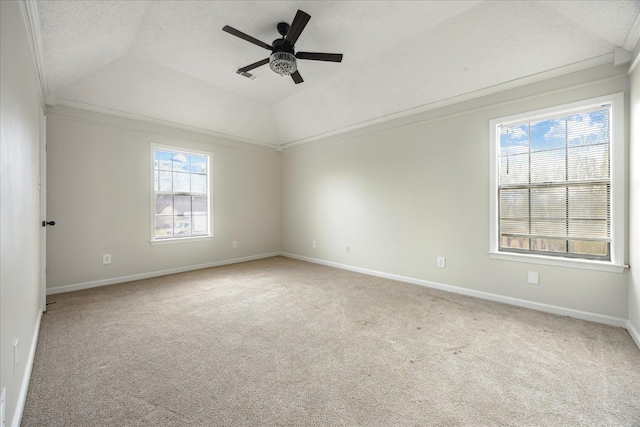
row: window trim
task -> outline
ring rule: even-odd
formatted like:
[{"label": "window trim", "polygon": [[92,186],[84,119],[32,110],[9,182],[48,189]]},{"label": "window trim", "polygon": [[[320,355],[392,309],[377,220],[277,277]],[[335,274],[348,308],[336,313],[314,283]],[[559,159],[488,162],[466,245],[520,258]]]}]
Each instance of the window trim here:
[{"label": "window trim", "polygon": [[[165,145],[152,142],[150,145],[150,182],[149,186],[150,190],[150,244],[157,245],[194,242],[211,240],[215,237],[213,225],[214,225],[213,216],[213,202],[212,191],[213,187],[212,168],[213,155],[211,152],[184,147]],[[155,197],[156,195],[154,183],[154,163],[155,159],[154,152],[156,149],[207,156],[207,192],[208,214],[208,234],[203,236],[177,237],[158,239],[155,236]]]},{"label": "window trim", "polygon": [[[611,95],[599,97],[494,119],[489,121],[490,131],[489,139],[490,173],[489,257],[494,259],[550,265],[574,268],[622,273],[629,266],[624,264],[625,256],[626,231],[625,222],[625,165],[624,152],[626,144],[624,132],[624,93],[616,93]],[[606,103],[611,103],[611,135],[610,154],[611,176],[611,261],[592,260],[581,258],[556,257],[537,254],[520,253],[499,251],[498,242],[499,219],[498,214],[498,193],[499,173],[497,152],[499,141],[499,133],[498,126],[526,120],[531,121],[544,117],[560,114],[572,110],[599,105]]]}]

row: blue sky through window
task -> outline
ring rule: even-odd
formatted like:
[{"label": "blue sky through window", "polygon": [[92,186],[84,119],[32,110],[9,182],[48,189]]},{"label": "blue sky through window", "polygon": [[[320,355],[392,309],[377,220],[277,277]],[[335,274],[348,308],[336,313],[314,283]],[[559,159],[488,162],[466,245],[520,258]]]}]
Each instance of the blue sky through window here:
[{"label": "blue sky through window", "polygon": [[562,149],[567,145],[570,147],[603,143],[608,143],[610,138],[609,114],[609,108],[587,112],[572,114],[568,116],[548,119],[529,123],[506,126],[500,134],[500,155],[515,155],[528,152],[530,147],[532,152]]},{"label": "blue sky through window", "polygon": [[563,117],[562,119],[550,119],[533,123],[531,125],[531,151],[541,151],[555,149],[561,149],[565,147],[566,131],[566,121]]},{"label": "blue sky through window", "polygon": [[174,153],[165,151],[155,150],[154,155],[154,168],[160,170],[171,170],[179,172],[187,172],[205,174],[207,169],[207,160],[206,156],[196,155],[191,155],[183,153]]}]

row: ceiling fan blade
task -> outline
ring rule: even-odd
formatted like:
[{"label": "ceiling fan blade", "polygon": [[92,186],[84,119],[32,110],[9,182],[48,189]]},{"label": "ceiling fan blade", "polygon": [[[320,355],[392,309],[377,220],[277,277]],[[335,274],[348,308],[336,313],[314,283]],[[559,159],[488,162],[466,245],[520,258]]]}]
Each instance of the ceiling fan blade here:
[{"label": "ceiling fan blade", "polygon": [[296,84],[302,83],[304,81],[299,72],[297,71],[296,71],[290,75]]},{"label": "ceiling fan blade", "polygon": [[242,68],[238,69],[238,72],[247,72],[255,68],[259,67],[268,63],[269,62],[269,58],[267,58],[249,65]]},{"label": "ceiling fan blade", "polygon": [[264,48],[268,50],[272,50],[272,46],[269,45],[244,33],[227,25],[223,27],[223,31],[236,36],[249,42]]},{"label": "ceiling fan blade", "polygon": [[307,24],[311,17],[306,13],[300,10],[298,10],[294,19],[288,31],[285,39],[293,45],[294,45]]},{"label": "ceiling fan blade", "polygon": [[324,61],[335,62],[342,62],[343,54],[320,53],[308,52],[297,52],[295,55],[298,59]]}]

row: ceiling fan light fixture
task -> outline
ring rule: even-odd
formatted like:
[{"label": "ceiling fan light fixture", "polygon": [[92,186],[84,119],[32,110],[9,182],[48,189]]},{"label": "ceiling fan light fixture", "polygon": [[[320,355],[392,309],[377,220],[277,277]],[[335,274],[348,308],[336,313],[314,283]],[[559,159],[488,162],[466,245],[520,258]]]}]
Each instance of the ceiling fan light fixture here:
[{"label": "ceiling fan light fixture", "polygon": [[292,53],[286,52],[275,52],[270,55],[269,62],[270,68],[275,72],[279,74],[284,76],[294,74],[297,70],[297,62],[296,58]]}]

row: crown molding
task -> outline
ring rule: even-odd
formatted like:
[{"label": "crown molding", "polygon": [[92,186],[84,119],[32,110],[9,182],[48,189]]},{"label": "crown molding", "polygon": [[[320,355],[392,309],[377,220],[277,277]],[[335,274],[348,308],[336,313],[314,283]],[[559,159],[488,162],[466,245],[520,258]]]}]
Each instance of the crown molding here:
[{"label": "crown molding", "polygon": [[637,66],[640,61],[640,53],[637,48],[633,53],[631,64],[628,69],[627,74],[630,75],[633,73]]},{"label": "crown molding", "polygon": [[[399,123],[394,123],[390,122],[390,125],[382,126],[354,135],[345,134],[344,138],[336,138],[329,141],[328,145],[339,144],[359,137],[387,132],[392,130],[427,124],[462,116],[498,107],[507,106],[524,101],[528,101],[536,99],[540,97],[548,96],[582,88],[597,83],[604,83],[618,79],[625,74],[618,74],[596,79],[547,91],[537,92],[537,93],[524,96],[517,96],[512,99],[504,100],[490,100],[486,102],[482,101],[479,105],[471,106],[461,102],[459,104],[462,108],[456,108],[453,112],[426,118],[421,118],[416,115],[415,118]],[[302,144],[309,146],[309,149],[326,146],[322,143],[318,145],[312,144]],[[284,155],[294,150],[283,150]],[[471,101],[482,98],[475,98],[465,102],[473,102]],[[308,147],[301,147],[302,151]]]},{"label": "crown molding", "polygon": [[[85,111],[141,122],[208,136],[221,139],[261,146],[280,151],[279,145],[262,141],[250,139],[188,125],[161,119],[131,113],[124,111],[71,100],[57,97],[56,100],[56,106],[62,106]],[[62,115],[58,113],[53,112],[53,115]],[[51,114],[51,108],[46,114]]]},{"label": "crown molding", "polygon": [[633,51],[637,46],[640,39],[640,12],[636,17],[628,34],[622,46],[622,48],[628,51]]},{"label": "crown molding", "polygon": [[402,118],[495,94],[511,89],[599,66],[613,63],[615,55],[611,52],[607,54],[535,74],[457,96],[438,101],[358,123],[353,125],[294,141],[279,144],[246,138],[165,120],[81,102],[63,98],[55,98],[55,104],[77,109],[158,125],[224,139],[252,144],[271,148],[279,152],[297,146],[339,135],[371,126],[388,122]]},{"label": "crown molding", "polygon": [[455,104],[483,97],[530,84],[599,66],[612,63],[614,59],[614,52],[606,54],[564,66],[531,75],[453,97],[383,116],[331,131],[326,132],[309,137],[280,144],[281,149],[285,150],[296,146],[339,135],[371,126],[445,107]]},{"label": "crown molding", "polygon": [[49,93],[42,45],[41,28],[36,0],[20,0],[19,4],[27,32],[28,39],[32,57],[40,86],[40,97],[43,110],[48,101]]},{"label": "crown molding", "polygon": [[622,48],[618,47],[614,47],[614,61],[613,59],[614,66],[618,66],[626,64],[632,62],[633,58],[633,53]]}]

